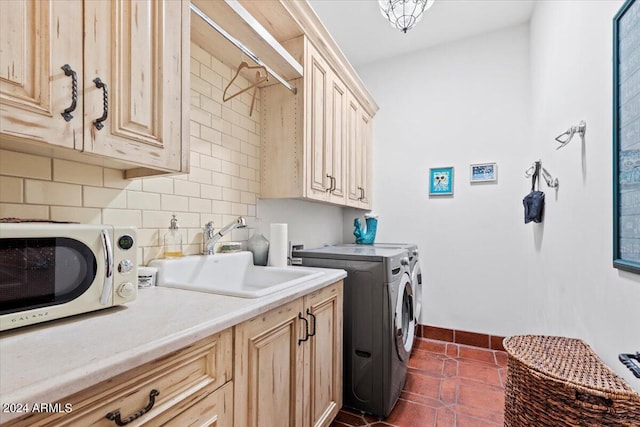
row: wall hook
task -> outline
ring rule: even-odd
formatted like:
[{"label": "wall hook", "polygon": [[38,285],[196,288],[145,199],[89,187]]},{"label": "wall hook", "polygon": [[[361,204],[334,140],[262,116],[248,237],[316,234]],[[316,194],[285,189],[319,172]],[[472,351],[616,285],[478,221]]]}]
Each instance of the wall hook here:
[{"label": "wall hook", "polygon": [[555,138],[561,145],[557,149],[557,150],[567,145],[571,141],[573,137],[576,133],[580,135],[582,141],[584,144],[584,140],[586,131],[586,121],[581,121],[578,125],[572,126],[566,131]]},{"label": "wall hook", "polygon": [[548,187],[553,188],[558,188],[559,186],[559,182],[558,178],[553,178],[549,172],[543,167],[541,168],[542,176],[545,180]]},{"label": "wall hook", "polygon": [[525,178],[531,178],[534,174],[536,170],[536,166],[538,165],[538,169],[542,177],[545,181],[548,187],[557,189],[559,186],[559,182],[558,178],[554,178],[542,165],[541,159],[533,163],[525,172]]}]

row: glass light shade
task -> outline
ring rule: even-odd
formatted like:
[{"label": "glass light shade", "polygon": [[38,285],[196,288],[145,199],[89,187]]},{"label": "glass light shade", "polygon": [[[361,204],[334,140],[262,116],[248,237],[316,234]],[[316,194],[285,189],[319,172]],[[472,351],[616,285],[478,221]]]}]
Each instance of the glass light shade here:
[{"label": "glass light shade", "polygon": [[405,33],[412,28],[422,19],[424,12],[431,7],[435,0],[379,0],[380,11],[385,18],[389,20],[391,26]]}]

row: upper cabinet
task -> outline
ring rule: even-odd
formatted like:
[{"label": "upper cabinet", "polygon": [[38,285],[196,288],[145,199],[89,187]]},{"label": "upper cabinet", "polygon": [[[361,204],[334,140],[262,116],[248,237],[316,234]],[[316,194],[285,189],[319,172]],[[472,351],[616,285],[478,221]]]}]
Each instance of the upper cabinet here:
[{"label": "upper cabinet", "polygon": [[[370,209],[371,146],[371,117],[341,77],[307,37],[298,40],[304,60],[304,77],[296,81],[298,92],[295,96],[279,85],[261,88],[262,138],[262,169],[261,196],[265,198],[300,198],[365,209]],[[289,42],[288,47],[296,46],[294,42]]]},{"label": "upper cabinet", "polygon": [[[298,198],[364,209],[371,208],[371,137],[372,119],[379,108],[307,1],[262,1],[248,0],[209,2],[202,0],[193,0],[191,35],[194,42],[232,68],[245,58],[260,57],[269,68],[273,78],[260,84],[261,144],[261,198]],[[255,77],[244,75],[250,81]]]},{"label": "upper cabinet", "polygon": [[189,94],[189,71],[183,67],[183,55],[188,62],[188,38],[183,49],[183,28],[188,28],[188,2],[169,1],[153,2],[138,0],[90,0],[85,2],[85,70],[84,77],[85,99],[85,122],[83,151],[115,158],[124,158],[159,170],[182,171],[182,163],[189,156],[181,146],[182,136],[188,132],[182,127],[187,118],[183,120],[183,93]]},{"label": "upper cabinet", "polygon": [[[160,173],[188,171],[188,115],[189,13],[189,2],[153,2],[130,0],[61,1],[57,0],[12,0],[0,3],[2,24],[0,31],[2,46],[0,85],[0,105],[2,109],[0,136],[3,145],[13,149],[38,153],[45,147],[63,147],[74,150],[52,150],[53,156],[87,160],[126,170],[126,177],[146,176]],[[78,157],[78,152],[92,155]]]},{"label": "upper cabinet", "polygon": [[49,0],[12,0],[0,1],[0,138],[13,137],[74,149],[76,141],[82,143],[83,93],[77,89],[78,80],[83,74],[82,40],[83,28],[82,6],[76,2]]}]

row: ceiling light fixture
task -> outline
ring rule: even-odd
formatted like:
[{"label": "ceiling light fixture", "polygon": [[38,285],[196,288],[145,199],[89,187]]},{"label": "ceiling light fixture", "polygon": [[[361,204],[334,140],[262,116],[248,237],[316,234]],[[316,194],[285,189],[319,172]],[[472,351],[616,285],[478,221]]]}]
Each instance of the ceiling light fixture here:
[{"label": "ceiling light fixture", "polygon": [[432,6],[435,0],[379,0],[379,4],[382,15],[390,21],[392,27],[396,28],[405,33],[416,25],[422,18],[424,12]]}]

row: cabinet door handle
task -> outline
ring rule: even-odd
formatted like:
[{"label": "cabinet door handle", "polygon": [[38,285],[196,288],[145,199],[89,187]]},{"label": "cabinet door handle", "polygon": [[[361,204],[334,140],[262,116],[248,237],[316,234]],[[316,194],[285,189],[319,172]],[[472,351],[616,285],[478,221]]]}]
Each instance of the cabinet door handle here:
[{"label": "cabinet door handle", "polygon": [[299,312],[298,318],[304,321],[305,323],[305,337],[302,339],[298,339],[298,345],[299,345],[303,342],[307,341],[309,338],[309,324],[308,320],[304,317],[303,317],[301,312]]},{"label": "cabinet door handle", "polygon": [[316,335],[316,326],[317,320],[316,322],[316,317],[307,307],[306,313],[312,317],[313,321],[313,332],[308,335],[311,337]]},{"label": "cabinet door handle", "polygon": [[326,174],[326,177],[329,178],[330,182],[330,184],[328,188],[325,188],[325,191],[330,192],[332,191],[332,185],[333,179],[331,175],[330,174]]},{"label": "cabinet door handle", "polygon": [[332,192],[336,190],[336,178],[332,176],[331,177],[331,189],[330,191]]},{"label": "cabinet door handle", "polygon": [[115,422],[119,426],[123,426],[137,419],[146,413],[151,410],[155,403],[155,398],[160,394],[158,390],[152,389],[149,395],[149,402],[146,407],[141,409],[135,413],[123,420],[121,419],[121,415],[119,411],[109,412],[105,417],[110,420]]},{"label": "cabinet door handle", "polygon": [[104,127],[103,122],[107,119],[108,115],[108,107],[109,109],[108,100],[108,89],[107,84],[101,81],[100,77],[96,77],[93,81],[95,83],[96,87],[103,90],[103,113],[101,117],[93,121],[95,127],[100,130]]},{"label": "cabinet door handle", "polygon": [[69,64],[64,64],[61,68],[66,76],[72,77],[72,101],[70,106],[64,110],[61,114],[65,120],[65,121],[69,122],[74,117],[71,113],[76,109],[77,105],[77,94],[78,96],[77,87],[77,73],[71,68]]},{"label": "cabinet door handle", "polygon": [[364,191],[363,187],[360,187],[360,186],[356,188],[360,190],[360,198],[359,196],[358,200],[363,200],[364,198]]}]

